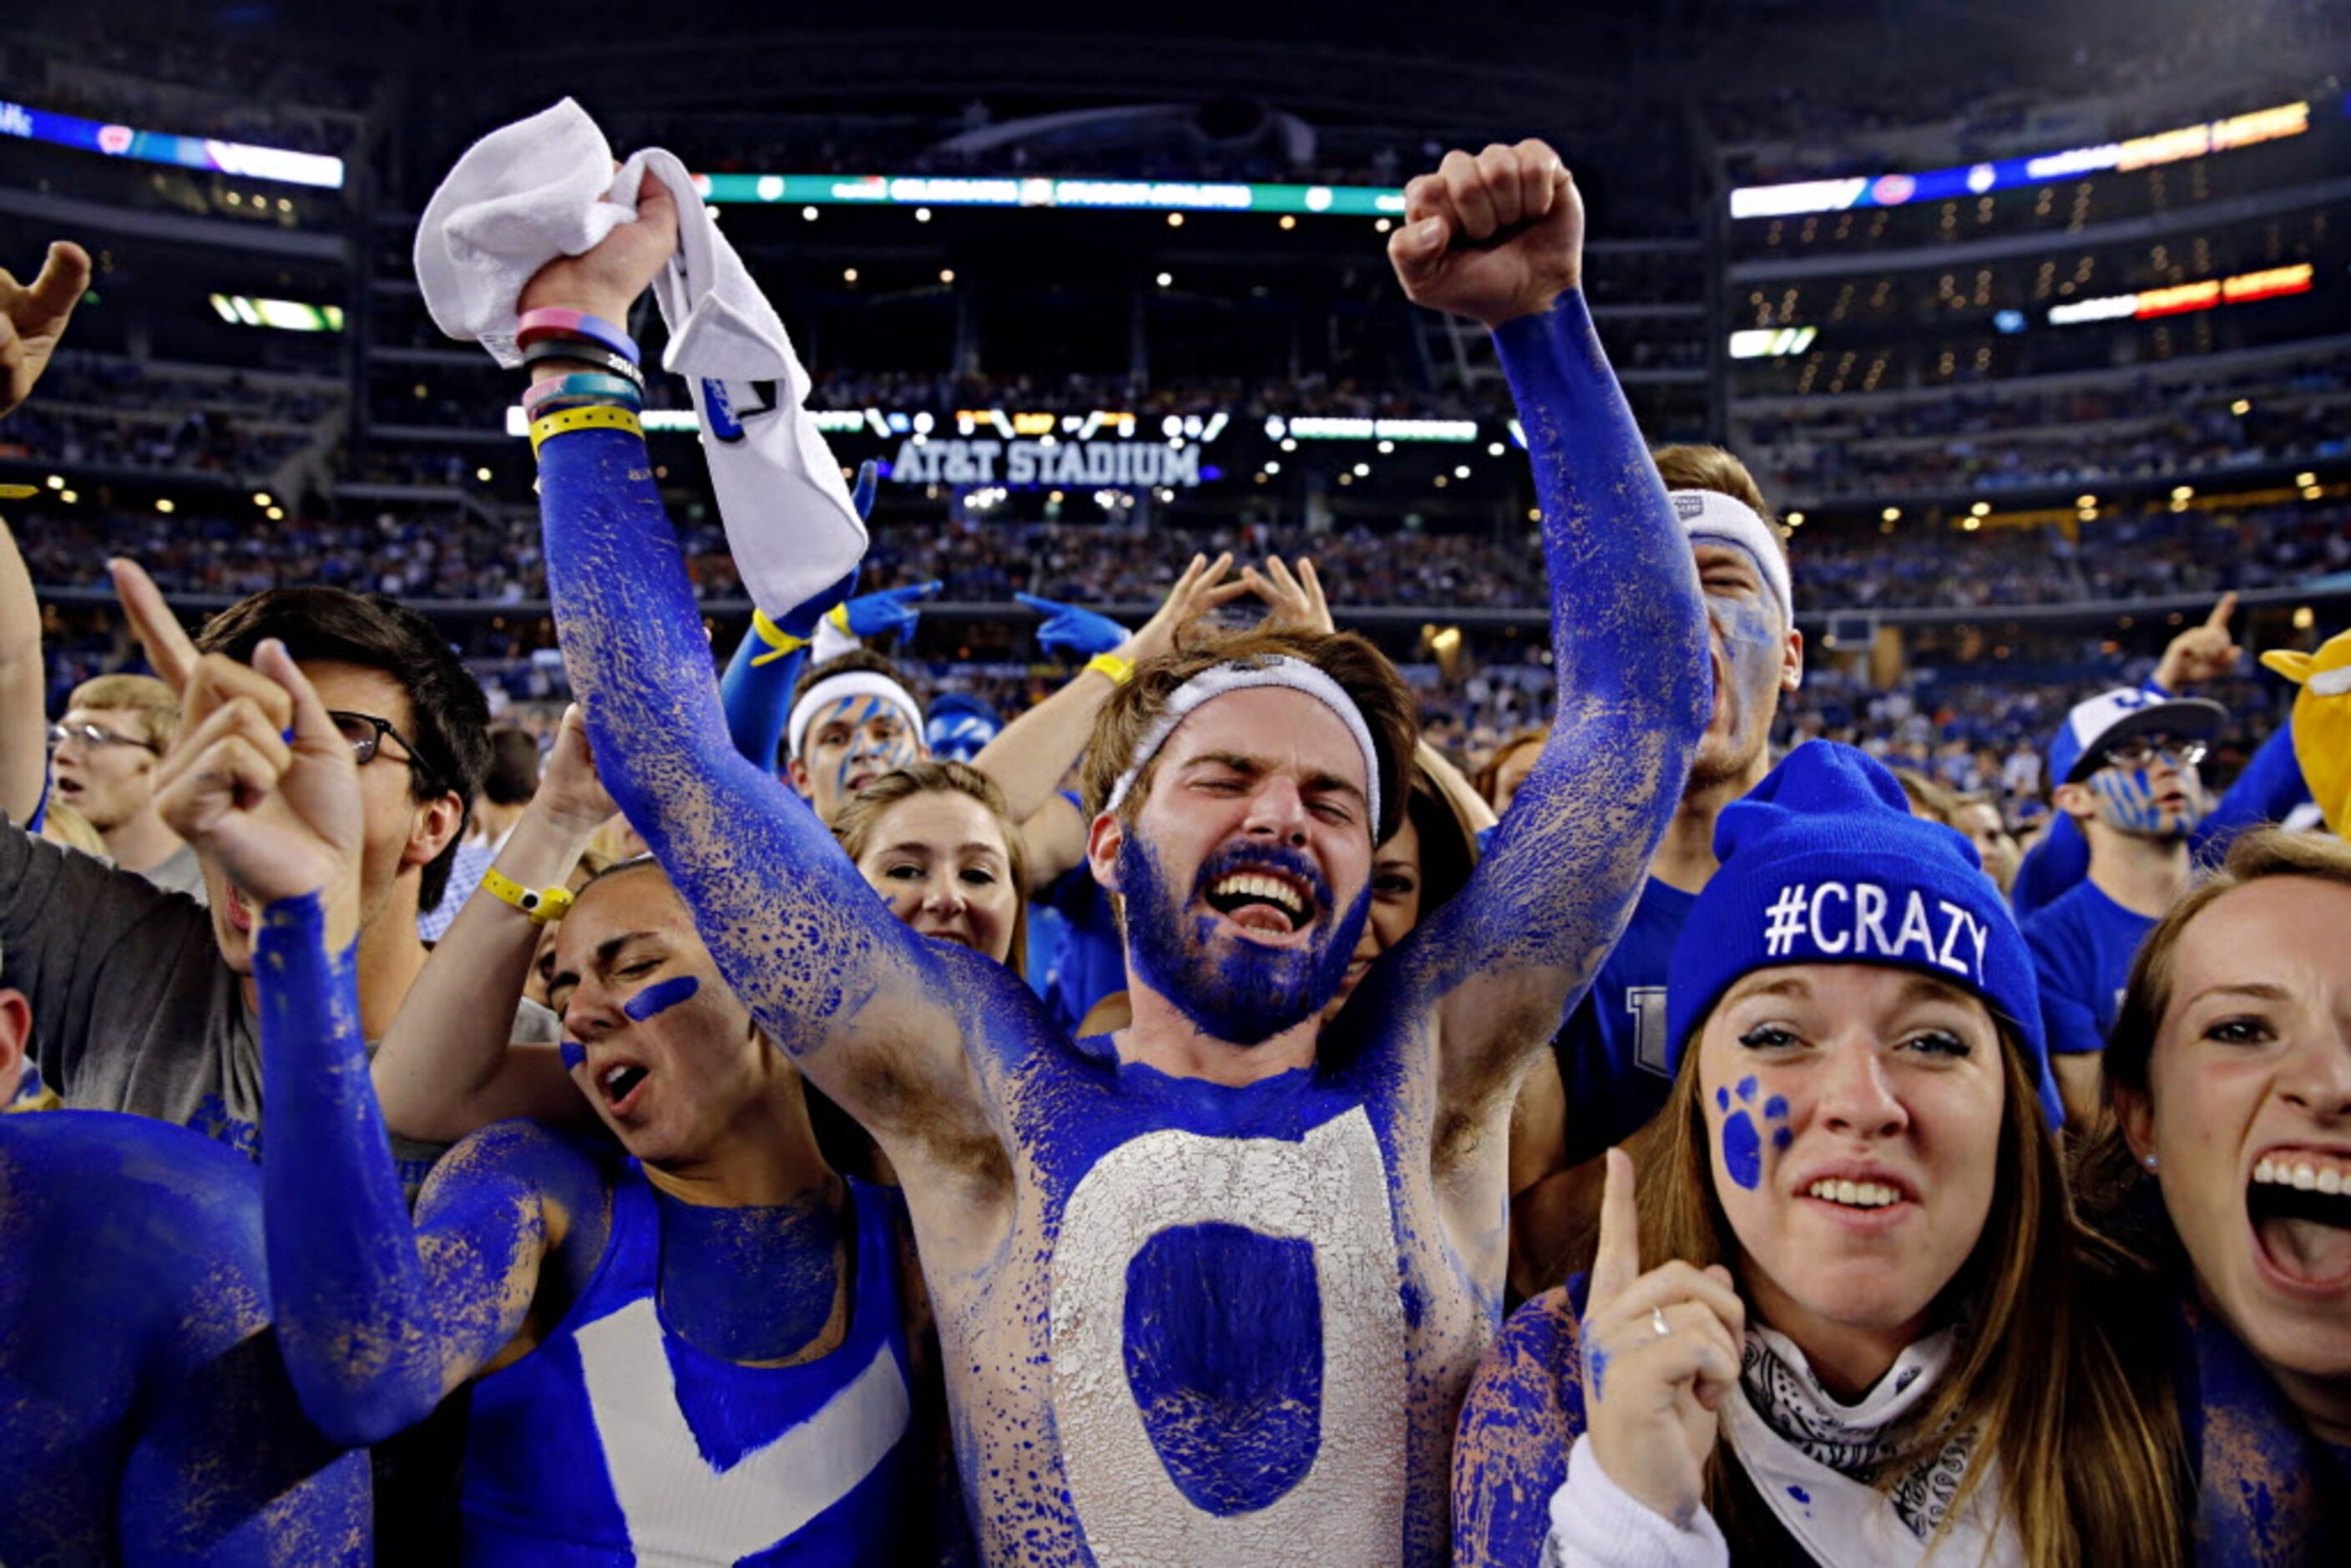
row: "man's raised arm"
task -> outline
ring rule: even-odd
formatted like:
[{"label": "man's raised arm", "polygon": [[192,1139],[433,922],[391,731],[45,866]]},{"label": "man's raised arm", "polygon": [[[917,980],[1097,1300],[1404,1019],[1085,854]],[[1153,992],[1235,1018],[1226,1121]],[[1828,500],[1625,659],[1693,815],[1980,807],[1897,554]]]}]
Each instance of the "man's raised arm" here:
[{"label": "man's raised arm", "polygon": [[1625,926],[1683,784],[1711,700],[1705,617],[1693,562],[1663,485],[1598,342],[1580,288],[1583,211],[1571,176],[1547,145],[1532,141],[1446,157],[1439,172],[1407,185],[1405,222],[1388,246],[1401,282],[1416,302],[1475,317],[1491,329],[1525,428],[1541,506],[1542,550],[1549,580],[1559,711],[1546,745],[1468,885],[1416,937],[1399,980],[1437,997],[1440,1095],[1457,1107],[1510,1091],[1528,1056],[1548,1040]]},{"label": "man's raised arm", "polygon": [[[998,965],[925,942],[889,914],[810,810],[732,745],[716,689],[710,654],[673,527],[663,507],[640,434],[594,425],[550,436],[538,454],[550,591],[567,664],[606,788],[670,873],[720,968],[772,1041],[791,1054],[817,1084],[887,1143],[896,1128],[936,1125],[942,1103],[976,1103],[977,1086],[964,1051],[965,1035],[987,1004],[1000,1007],[1019,986]],[[636,221],[620,225],[590,253],[548,265],[525,291],[522,307],[579,309],[607,320],[620,319],[674,248],[674,209],[665,192],[648,178]]]}]

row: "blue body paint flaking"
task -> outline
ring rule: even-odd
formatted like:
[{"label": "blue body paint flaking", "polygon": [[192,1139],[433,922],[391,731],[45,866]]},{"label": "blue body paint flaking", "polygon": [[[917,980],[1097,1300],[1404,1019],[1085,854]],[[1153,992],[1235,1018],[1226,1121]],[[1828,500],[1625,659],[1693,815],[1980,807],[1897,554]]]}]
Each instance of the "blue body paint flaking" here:
[{"label": "blue body paint flaking", "polygon": [[1297,1484],[1317,1451],[1322,1381],[1322,1309],[1311,1244],[1301,1239],[1276,1239],[1233,1225],[1209,1224],[1163,1229],[1136,1251],[1129,1265],[1124,1345],[1126,1375],[1144,1426],[1176,1487],[1196,1507],[1227,1517],[1270,1505]]},{"label": "blue body paint flaking", "polygon": [[695,976],[674,976],[647,986],[629,998],[622,1009],[627,1017],[637,1022],[643,1022],[672,1008],[685,1002],[699,993],[699,981]]},{"label": "blue body paint flaking", "polygon": [[[1233,1089],[1121,1062],[1108,1043],[1061,1037],[1015,977],[967,954],[925,945],[887,915],[812,815],[725,744],[699,616],[639,437],[601,429],[569,434],[539,451],[550,591],[605,783],[666,865],[729,983],[815,1083],[855,1107],[879,1034],[849,1022],[893,1016],[889,998],[913,989],[933,998],[931,1050],[917,1082],[968,1084],[973,1102],[944,1107],[1001,1130],[1021,1192],[1014,1243],[946,1286],[940,1312],[958,1407],[959,1463],[992,1557],[1054,1565],[1137,1554],[1207,1523],[1245,1528],[1257,1514],[1217,1517],[1177,1494],[1155,1448],[1132,1479],[1087,1490],[1077,1434],[1135,1429],[1120,1312],[1102,1312],[1113,1349],[1061,1376],[1063,1303],[1098,1287],[1100,1277],[1064,1260],[1109,1249],[1117,1286],[1134,1254],[1167,1228],[1223,1220],[1255,1194],[1231,1181],[1227,1161],[1310,1163],[1345,1180],[1300,1181],[1301,1191],[1364,1190],[1372,1207],[1345,1208],[1345,1229],[1316,1232],[1317,1289],[1325,1303],[1323,1426],[1288,1503],[1333,1473],[1366,1476],[1314,1505],[1311,1528],[1353,1555],[1436,1563],[1446,1555],[1444,1488],[1467,1335],[1499,1307],[1502,1256],[1497,1246],[1468,1257],[1426,1203],[1437,1092],[1426,1041],[1436,1002],[1472,978],[1529,971],[1583,978],[1631,908],[1708,714],[1704,620],[1689,549],[1577,296],[1549,314],[1507,324],[1495,337],[1524,417],[1541,508],[1562,710],[1552,738],[1472,882],[1368,977],[1311,1067]],[[1327,1337],[1333,1309],[1353,1347],[1397,1359],[1400,1393],[1339,1410],[1333,1377],[1374,1375]],[[1092,1183],[1123,1207],[1173,1198],[1193,1212],[1123,1230],[1114,1218],[1064,1228]],[[1422,1331],[1408,1332],[1398,1300],[1408,1284],[1426,1292]],[[993,1199],[940,1224],[1001,1223]],[[951,1249],[967,1238],[942,1232],[922,1241]],[[1342,972],[1353,927],[1328,956]]]},{"label": "blue body paint flaking", "polygon": [[[1207,857],[1188,891],[1180,896],[1168,887],[1155,855],[1140,832],[1129,832],[1122,842],[1118,864],[1129,929],[1129,951],[1138,976],[1176,1003],[1193,1023],[1213,1038],[1242,1045],[1257,1045],[1319,1011],[1337,989],[1371,906],[1368,883],[1348,911],[1334,911],[1332,891],[1312,860],[1281,845],[1235,842]],[[1311,941],[1301,948],[1274,948],[1230,937],[1221,956],[1210,952],[1219,921],[1213,914],[1186,914],[1207,909],[1204,891],[1217,881],[1238,870],[1260,867],[1280,871],[1308,883],[1315,903]]]},{"label": "blue body paint flaking", "polygon": [[281,1563],[362,1564],[370,1561],[370,1484],[366,1455],[343,1451],[304,1419],[270,1327],[259,1171],[247,1158],[188,1129],[109,1112],[49,1111],[0,1117],[0,1562],[206,1565],[214,1568]]}]

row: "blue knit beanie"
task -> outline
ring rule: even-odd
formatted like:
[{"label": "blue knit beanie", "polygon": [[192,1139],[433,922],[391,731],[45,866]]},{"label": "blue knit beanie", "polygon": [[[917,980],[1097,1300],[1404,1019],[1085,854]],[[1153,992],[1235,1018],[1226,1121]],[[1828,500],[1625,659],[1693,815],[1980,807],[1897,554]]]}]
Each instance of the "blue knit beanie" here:
[{"label": "blue knit beanie", "polygon": [[2024,1049],[2053,1125],[2063,1117],[2049,1069],[2033,963],[2019,928],[1969,839],[1950,828],[1913,817],[1900,785],[1886,768],[1856,748],[1824,740],[1801,744],[1749,794],[1722,810],[1714,836],[1719,867],[1699,894],[1674,947],[1667,981],[1668,1070],[1677,1071],[1684,1049],[1702,1020],[1736,980],[1758,968],[1819,963],[1865,963],[1913,969],[1959,985],[1981,997]]}]

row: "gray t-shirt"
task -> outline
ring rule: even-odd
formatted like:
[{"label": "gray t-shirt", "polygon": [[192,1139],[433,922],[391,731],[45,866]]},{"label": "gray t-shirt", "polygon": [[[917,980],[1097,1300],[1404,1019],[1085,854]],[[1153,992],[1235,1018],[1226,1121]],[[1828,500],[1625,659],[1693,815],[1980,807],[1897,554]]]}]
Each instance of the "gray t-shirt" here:
[{"label": "gray t-shirt", "polygon": [[208,898],[199,859],[192,846],[183,843],[179,849],[162,862],[141,873],[151,883],[164,891],[186,894],[201,905],[207,904]]},{"label": "gray t-shirt", "polygon": [[[25,992],[33,1013],[32,1055],[46,1081],[70,1108],[124,1112],[182,1124],[260,1158],[261,1070],[256,1016],[245,1007],[238,978],[218,954],[208,913],[187,895],[159,890],[148,879],[47,842],[0,820],[0,983]],[[410,1199],[444,1146],[392,1140]],[[560,1039],[560,1026],[549,1009],[521,998],[512,1038],[542,1043]]]}]

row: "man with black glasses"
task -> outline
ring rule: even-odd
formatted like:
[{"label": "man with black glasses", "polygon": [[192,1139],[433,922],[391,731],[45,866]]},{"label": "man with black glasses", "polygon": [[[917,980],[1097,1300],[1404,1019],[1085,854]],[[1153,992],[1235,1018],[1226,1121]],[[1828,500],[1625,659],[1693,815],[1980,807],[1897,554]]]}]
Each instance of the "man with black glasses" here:
[{"label": "man with black glasses", "polygon": [[2190,836],[2210,807],[2196,767],[2227,715],[2219,704],[2201,698],[2166,698],[2141,688],[2116,688],[2074,706],[2050,749],[2054,804],[2081,829],[2091,851],[2087,878],[2040,911],[2022,927],[2035,962],[2051,1057],[2069,1123],[2087,1127],[2101,1098],[2100,1057],[2138,945],[2192,880]]}]

